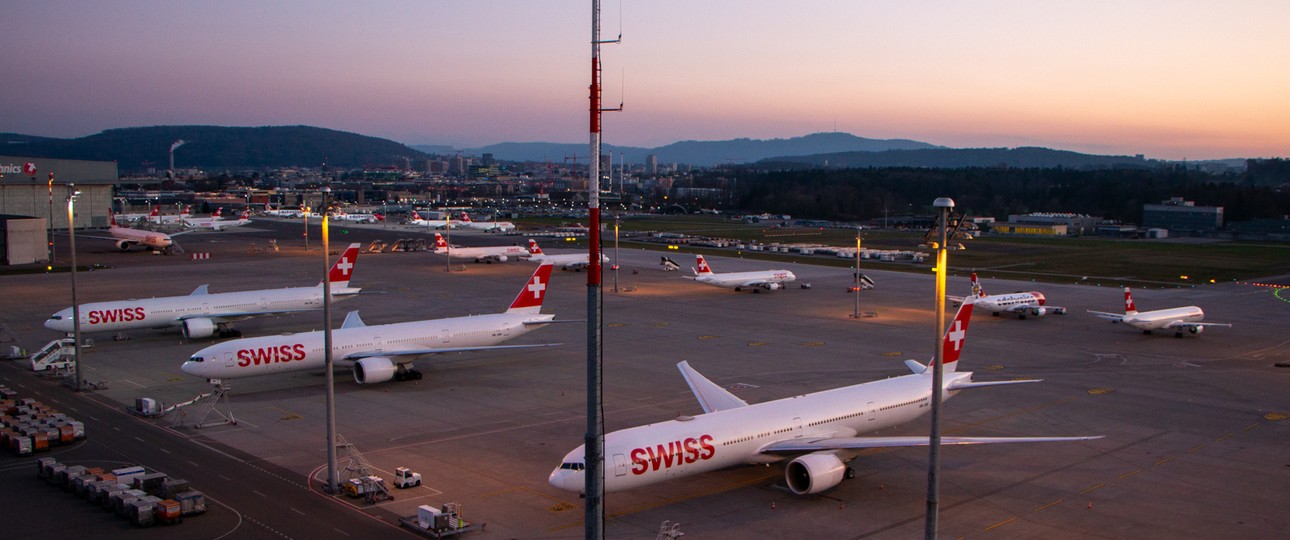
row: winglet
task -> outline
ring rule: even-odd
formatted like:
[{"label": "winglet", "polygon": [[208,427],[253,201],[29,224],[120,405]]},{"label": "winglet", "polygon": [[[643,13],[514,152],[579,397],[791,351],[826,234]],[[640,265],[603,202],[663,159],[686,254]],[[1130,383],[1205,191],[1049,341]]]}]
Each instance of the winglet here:
[{"label": "winglet", "polygon": [[747,406],[748,404],[727,390],[712,382],[689,366],[688,361],[681,361],[677,366],[705,413],[737,408]]},{"label": "winglet", "polygon": [[547,261],[538,266],[512,303],[506,313],[540,313],[541,306],[547,292],[553,265]]},{"label": "winglet", "polygon": [[330,270],[328,278],[332,285],[343,288],[348,287],[357,258],[359,251],[360,243],[351,243],[333,265]]},{"label": "winglet", "polygon": [[355,310],[348,313],[341,327],[342,329],[351,328],[358,328],[366,326],[359,316],[359,311]]}]

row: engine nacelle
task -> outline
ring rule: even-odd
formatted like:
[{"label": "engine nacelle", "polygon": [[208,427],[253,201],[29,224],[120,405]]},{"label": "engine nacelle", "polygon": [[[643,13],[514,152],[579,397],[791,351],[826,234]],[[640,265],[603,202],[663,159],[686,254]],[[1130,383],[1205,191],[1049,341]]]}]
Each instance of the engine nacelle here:
[{"label": "engine nacelle", "polygon": [[194,318],[183,321],[182,330],[185,337],[191,339],[197,339],[210,337],[215,333],[217,326],[211,319],[203,318]]},{"label": "engine nacelle", "polygon": [[372,384],[386,382],[393,379],[397,370],[396,364],[389,357],[371,357],[364,358],[355,363],[353,373],[355,381],[360,384]]},{"label": "engine nacelle", "polygon": [[1032,307],[1030,310],[1031,314],[1037,317],[1041,317],[1045,316],[1048,312],[1048,308],[1043,307],[1039,306],[1037,307]]},{"label": "engine nacelle", "polygon": [[1193,334],[1200,334],[1204,331],[1204,327],[1202,326],[1192,326],[1188,327],[1189,332]]},{"label": "engine nacelle", "polygon": [[801,495],[818,493],[836,486],[844,479],[846,472],[846,466],[836,455],[829,453],[812,453],[795,459],[788,464],[785,470],[785,479],[791,491],[796,494]]},{"label": "engine nacelle", "polygon": [[782,284],[777,282],[767,283],[766,287],[768,290],[772,290],[772,291],[781,289],[782,288]]},{"label": "engine nacelle", "polygon": [[128,251],[134,243],[130,241],[126,240],[118,240],[116,243],[117,248],[122,251]]},{"label": "engine nacelle", "polygon": [[503,263],[508,261],[508,256],[504,255],[498,255],[497,257],[497,261]]}]

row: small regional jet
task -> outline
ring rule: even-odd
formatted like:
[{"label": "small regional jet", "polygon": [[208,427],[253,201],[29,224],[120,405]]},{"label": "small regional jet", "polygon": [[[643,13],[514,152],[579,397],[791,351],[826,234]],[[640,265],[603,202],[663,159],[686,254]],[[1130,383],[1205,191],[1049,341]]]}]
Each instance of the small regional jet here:
[{"label": "small regional jet", "polygon": [[451,247],[440,233],[435,233],[435,246],[431,253],[446,254],[451,259],[472,259],[476,262],[490,263],[495,262],[505,262],[513,258],[526,258],[531,256],[530,252],[522,247],[513,245],[509,246],[456,247]]},{"label": "small regional jet", "polygon": [[422,226],[440,229],[450,228],[453,225],[450,220],[441,220],[423,219],[415,209],[412,213],[410,218],[407,223],[411,225]]},{"label": "small regional jet", "polygon": [[[848,464],[864,449],[929,446],[928,436],[893,436],[867,437],[862,435],[913,421],[930,411],[932,370],[914,360],[905,360],[912,374],[750,405],[682,362],[677,365],[704,411],[700,414],[613,432],[604,437],[604,488],[606,492],[627,490],[674,478],[745,464],[766,464],[791,459],[784,469],[787,487],[798,496],[826,491],[856,474]],[[971,300],[962,305],[942,341],[944,362],[943,395],[947,399],[961,390],[998,385],[1040,382],[1033,380],[974,382],[970,372],[955,372],[964,345],[973,304]],[[558,489],[577,492],[585,491],[585,451],[583,445],[566,454],[561,465],[549,474],[549,483]],[[1082,441],[1101,437],[941,437],[942,445]]]},{"label": "small regional jet", "polygon": [[489,232],[498,232],[503,233],[515,230],[516,226],[512,222],[502,221],[474,222],[467,213],[463,212],[460,221],[458,222],[460,226],[476,230],[481,230]]},{"label": "small regional jet", "polygon": [[[529,260],[540,264],[547,263],[554,265],[559,265],[564,270],[581,271],[589,266],[590,253],[576,253],[552,255],[545,254],[534,239],[529,239],[529,249],[530,255]],[[601,258],[601,263],[607,263],[611,260],[602,253]]]},{"label": "small regional jet", "polygon": [[253,222],[249,217],[249,210],[243,210],[238,219],[232,220],[224,220],[220,215],[222,208],[217,210],[215,214],[208,218],[188,218],[180,221],[187,227],[195,229],[209,229],[217,232],[232,227],[242,226]]},{"label": "small regional jet", "polygon": [[[364,384],[421,379],[421,374],[411,366],[419,356],[451,352],[542,347],[554,344],[516,345],[497,345],[553,322],[554,315],[540,313],[551,273],[551,265],[545,264],[538,267],[505,312],[501,313],[368,326],[359,318],[357,310],[349,313],[341,328],[332,332],[332,349],[335,363],[352,365],[355,382]],[[187,374],[210,379],[226,379],[325,368],[324,331],[231,340],[198,351],[180,368]]]},{"label": "small regional jet", "polygon": [[[217,333],[222,337],[238,334],[231,327],[232,322],[256,317],[321,309],[323,302],[321,281],[317,286],[218,293],[208,293],[208,285],[200,285],[190,295],[82,304],[79,309],[81,332],[102,332],[144,329],[180,328],[185,337],[192,339],[209,337]],[[360,289],[348,287],[359,250],[359,243],[352,243],[330,269],[331,292],[334,301],[357,295]],[[73,310],[69,307],[54,314],[45,323],[46,328],[70,334],[74,331]]]},{"label": "small regional jet", "polygon": [[1182,338],[1184,331],[1194,334],[1201,334],[1207,326],[1231,327],[1230,323],[1210,323],[1200,322],[1205,318],[1202,309],[1196,306],[1190,306],[1143,312],[1137,311],[1129,286],[1124,288],[1125,312],[1120,314],[1088,310],[1088,312],[1114,323],[1122,323],[1149,335],[1154,330],[1173,330],[1176,337]]},{"label": "small regional jet", "polygon": [[[987,295],[980,283],[977,275],[974,271],[971,275],[972,292],[977,309],[982,309],[990,312],[992,316],[998,316],[1002,313],[1016,314],[1019,319],[1026,319],[1028,315],[1042,317],[1050,313],[1062,315],[1068,311],[1065,307],[1047,305],[1045,296],[1041,293],[1036,291],[1011,293],[998,295]],[[964,301],[963,297],[949,296],[951,300],[960,304]]]},{"label": "small regional jet", "polygon": [[758,293],[761,289],[776,290],[783,288],[785,283],[796,281],[796,277],[790,270],[777,270],[755,271],[723,273],[714,273],[704,258],[701,254],[696,256],[698,268],[692,270],[696,276],[690,278],[697,282],[718,287],[731,288],[738,292],[745,288],[753,287],[753,293]]}]

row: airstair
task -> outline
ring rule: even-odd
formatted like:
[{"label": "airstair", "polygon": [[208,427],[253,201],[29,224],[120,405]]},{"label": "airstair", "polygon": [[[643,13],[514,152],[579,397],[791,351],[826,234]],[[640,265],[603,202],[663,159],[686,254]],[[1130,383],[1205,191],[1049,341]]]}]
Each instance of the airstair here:
[{"label": "airstair", "polygon": [[61,338],[52,341],[30,356],[33,371],[42,371],[66,369],[74,366],[76,349],[74,338]]},{"label": "airstair", "polygon": [[343,463],[342,469],[342,476],[339,480],[343,483],[348,483],[356,479],[362,486],[359,492],[363,495],[366,502],[371,503],[383,500],[394,499],[384,479],[373,475],[373,468],[371,464],[356,447],[341,435],[337,433],[335,442],[337,450],[342,453],[338,457],[338,463]]},{"label": "airstair", "polygon": [[[197,404],[197,409],[193,415],[192,427],[197,429],[219,425],[236,425],[237,422],[232,412],[228,397],[229,387],[218,380],[211,380],[213,387],[210,393],[202,394],[191,400],[182,404],[177,404],[165,409],[162,414],[188,405]],[[185,412],[180,410],[180,414],[175,420],[175,426],[187,425]],[[219,418],[208,422],[207,418],[212,414]],[[222,401],[227,414],[218,408]]]}]

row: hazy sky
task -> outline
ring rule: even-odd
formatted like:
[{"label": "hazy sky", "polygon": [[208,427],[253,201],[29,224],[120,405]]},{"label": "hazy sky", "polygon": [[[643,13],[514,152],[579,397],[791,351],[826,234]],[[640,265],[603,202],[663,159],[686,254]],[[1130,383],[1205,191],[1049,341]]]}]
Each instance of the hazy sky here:
[{"label": "hazy sky", "polygon": [[[623,44],[602,46],[605,107],[625,101],[625,111],[605,114],[605,143],[655,147],[680,140],[783,138],[836,129],[871,138],[907,138],[953,147],[1043,146],[1095,153],[1138,154],[1167,159],[1290,156],[1290,2],[1283,0],[876,1],[626,0],[603,2],[603,38],[623,33]],[[115,127],[180,124],[245,126],[305,124],[408,142],[469,147],[509,141],[586,142],[592,8],[589,0],[137,1],[0,0],[0,131],[75,138]]]}]

